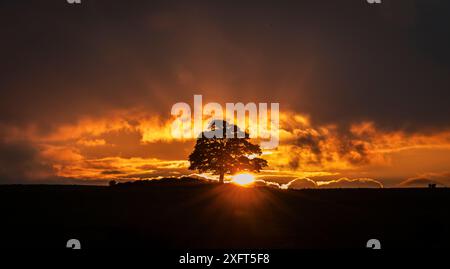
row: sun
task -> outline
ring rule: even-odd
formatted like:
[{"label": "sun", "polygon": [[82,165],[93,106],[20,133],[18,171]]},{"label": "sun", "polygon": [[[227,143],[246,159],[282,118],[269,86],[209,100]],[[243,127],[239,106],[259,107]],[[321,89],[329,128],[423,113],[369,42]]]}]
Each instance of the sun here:
[{"label": "sun", "polygon": [[231,182],[238,185],[243,186],[249,186],[255,183],[255,179],[253,175],[246,173],[242,173],[240,174],[234,175]]}]

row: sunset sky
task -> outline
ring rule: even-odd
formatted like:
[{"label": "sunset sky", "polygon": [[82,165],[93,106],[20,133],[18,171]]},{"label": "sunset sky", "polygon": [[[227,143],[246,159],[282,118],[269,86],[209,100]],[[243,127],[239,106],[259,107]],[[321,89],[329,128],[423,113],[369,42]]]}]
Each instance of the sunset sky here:
[{"label": "sunset sky", "polygon": [[270,165],[257,177],[282,185],[292,181],[291,187],[391,187],[426,186],[430,181],[450,187],[450,1],[441,0],[384,0],[380,5],[370,5],[364,0],[334,1],[141,1],[83,0],[81,5],[70,5],[64,0],[40,1],[6,1],[0,1],[0,184],[31,183],[86,184],[105,184],[112,179],[123,181],[171,176],[177,177],[197,173],[189,170],[187,158],[195,143],[193,139],[174,139],[171,135],[171,106],[179,101],[193,105],[193,94],[202,94],[205,102],[280,103],[280,144],[278,148],[264,151],[263,157]]}]

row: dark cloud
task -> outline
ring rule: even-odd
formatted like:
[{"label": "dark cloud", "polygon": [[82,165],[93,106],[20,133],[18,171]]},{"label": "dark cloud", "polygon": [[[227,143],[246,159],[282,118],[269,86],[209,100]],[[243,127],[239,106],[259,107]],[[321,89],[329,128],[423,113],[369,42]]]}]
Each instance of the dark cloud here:
[{"label": "dark cloud", "polygon": [[294,155],[290,156],[288,163],[289,168],[293,170],[297,170],[300,166],[300,159],[298,155],[297,157],[294,153]]},{"label": "dark cloud", "polygon": [[51,166],[42,162],[41,158],[39,158],[39,151],[32,145],[25,141],[7,141],[4,139],[0,138],[0,184],[25,183],[34,183],[54,177],[54,172]]},{"label": "dark cloud", "polygon": [[101,172],[101,174],[106,175],[119,175],[124,173],[124,172],[117,170],[105,170]]},{"label": "dark cloud", "polygon": [[304,132],[299,133],[295,142],[295,145],[301,148],[307,149],[317,156],[317,159],[320,160],[322,154],[321,143],[325,141],[326,140],[326,136],[317,132],[304,131]]},{"label": "dark cloud", "polygon": [[360,141],[356,141],[351,139],[341,138],[339,144],[339,152],[341,156],[342,157],[346,160],[352,164],[357,165],[361,165],[368,164],[370,161],[370,154],[365,143]]},{"label": "dark cloud", "polygon": [[[332,149],[330,149],[330,145],[336,148],[336,153],[340,159],[344,160],[352,165],[359,166],[369,164],[371,160],[371,154],[368,145],[371,144],[373,138],[372,135],[364,133],[356,134],[347,129],[339,128],[331,131],[320,129],[322,128],[315,129],[298,130],[294,131],[295,139],[292,144],[293,148],[291,152],[288,164],[291,169],[296,170],[302,167],[302,162],[306,162],[308,164],[321,164],[325,161],[332,161]],[[307,159],[299,157],[305,152],[311,153],[309,154]]]},{"label": "dark cloud", "polygon": [[202,93],[213,101],[280,101],[282,108],[309,113],[319,122],[337,122],[344,123],[364,119],[374,120],[383,127],[419,129],[425,126],[439,128],[448,127],[448,105],[450,80],[448,76],[450,35],[448,30],[450,5],[443,1],[388,1],[375,8],[362,1],[349,1],[337,3],[333,1],[266,1],[237,3],[225,1],[157,1],[126,3],[122,1],[89,1],[76,8],[58,0],[41,2],[33,1],[3,1],[0,13],[1,98],[0,121],[15,124],[37,123],[44,132],[59,122],[71,121],[83,115],[96,115],[112,109],[124,109],[141,106],[155,113],[168,114],[172,104],[178,101],[189,101],[194,93]]}]

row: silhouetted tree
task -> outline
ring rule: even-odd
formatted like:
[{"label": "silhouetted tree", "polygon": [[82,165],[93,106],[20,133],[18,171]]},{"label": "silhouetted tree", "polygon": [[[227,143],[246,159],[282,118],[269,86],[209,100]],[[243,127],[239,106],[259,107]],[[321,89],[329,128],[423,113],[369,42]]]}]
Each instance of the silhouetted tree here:
[{"label": "silhouetted tree", "polygon": [[[223,183],[225,174],[233,174],[240,171],[252,171],[259,172],[263,167],[267,166],[267,160],[255,157],[263,154],[259,146],[249,142],[249,134],[240,130],[236,125],[229,124],[225,121],[213,121],[210,127],[211,131],[206,131],[201,133],[198,138],[193,152],[189,156],[190,165],[189,170],[197,170],[201,173],[207,172],[211,172],[215,175],[219,175],[220,182]],[[220,137],[218,134],[222,134]]]},{"label": "silhouetted tree", "polygon": [[110,182],[109,180],[109,186],[111,186],[112,187],[117,185],[117,182],[115,180],[111,180]]}]

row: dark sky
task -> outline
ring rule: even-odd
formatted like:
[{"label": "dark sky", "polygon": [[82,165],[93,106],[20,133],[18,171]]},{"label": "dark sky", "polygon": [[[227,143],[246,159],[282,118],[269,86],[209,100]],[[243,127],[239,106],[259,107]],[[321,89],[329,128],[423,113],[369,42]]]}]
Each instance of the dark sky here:
[{"label": "dark sky", "polygon": [[0,8],[0,122],[3,145],[12,146],[8,141],[11,130],[27,130],[32,126],[34,131],[43,135],[49,134],[62,125],[74,123],[84,117],[101,117],[112,111],[142,109],[153,115],[168,116],[172,104],[180,101],[191,102],[193,94],[203,94],[206,101],[225,102],[280,102],[281,109],[309,115],[318,124],[336,124],[345,128],[356,122],[371,121],[381,130],[427,133],[447,130],[450,125],[450,2],[445,0],[383,0],[382,4],[369,5],[365,0],[330,1],[153,1],[83,0],[81,5],[68,5],[65,0],[33,1],[1,0]]},{"label": "dark sky", "polygon": [[[84,0],[80,6],[71,6],[62,1],[15,1],[5,0],[0,3],[1,111],[1,122],[14,124],[32,121],[65,121],[74,119],[82,113],[99,113],[104,109],[142,105],[166,113],[168,105],[180,99],[191,98],[192,94],[201,91],[208,98],[235,100],[277,100],[291,109],[312,114],[317,121],[343,122],[368,118],[392,129],[401,126],[413,128],[448,126],[450,81],[449,73],[450,61],[450,3],[446,1],[385,1],[380,5],[369,5],[364,0],[342,1],[216,1],[107,1]],[[180,81],[180,72],[189,73],[184,81]]]}]

